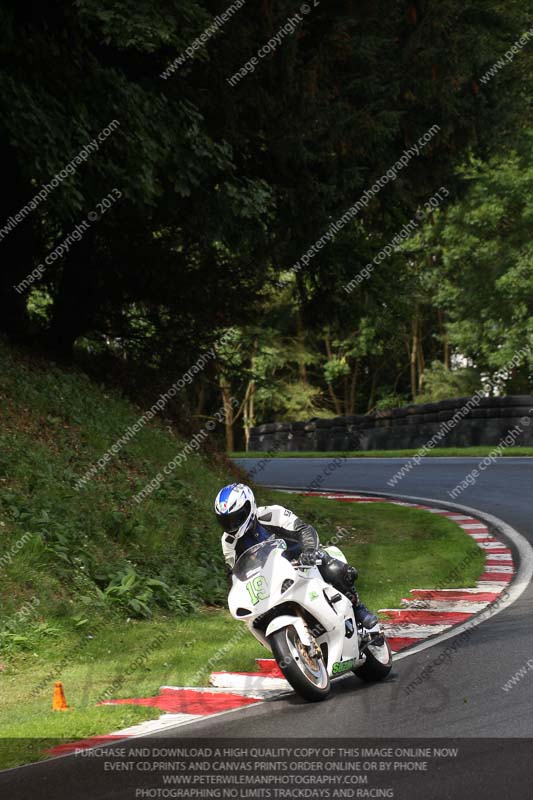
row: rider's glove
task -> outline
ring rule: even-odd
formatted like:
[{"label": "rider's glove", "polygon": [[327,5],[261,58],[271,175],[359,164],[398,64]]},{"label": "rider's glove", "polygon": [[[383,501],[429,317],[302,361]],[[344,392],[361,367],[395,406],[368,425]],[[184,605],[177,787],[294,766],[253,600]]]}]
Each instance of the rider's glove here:
[{"label": "rider's glove", "polygon": [[308,550],[302,552],[299,559],[302,566],[308,566],[310,567],[315,565],[317,560],[317,552],[314,550]]}]

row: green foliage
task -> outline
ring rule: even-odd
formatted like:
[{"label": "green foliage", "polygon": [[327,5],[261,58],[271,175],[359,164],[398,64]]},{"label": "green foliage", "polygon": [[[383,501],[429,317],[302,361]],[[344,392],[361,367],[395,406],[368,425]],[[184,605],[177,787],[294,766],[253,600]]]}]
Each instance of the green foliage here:
[{"label": "green foliage", "polygon": [[194,609],[195,605],[179,590],[173,590],[164,581],[154,578],[149,578],[139,573],[132,565],[128,564],[116,573],[103,591],[97,589],[98,595],[103,602],[114,605],[136,617],[152,617],[152,606],[157,606],[181,613],[186,613]]},{"label": "green foliage", "polygon": [[[506,149],[483,161],[474,159],[458,171],[465,187],[464,196],[439,217],[438,225],[427,227],[420,241],[420,251],[431,251],[433,260],[426,272],[426,280],[438,306],[446,309],[448,320],[447,329],[450,342],[459,353],[470,358],[477,369],[489,377],[507,364],[516,352],[527,347],[533,336],[533,253],[530,243],[530,233],[533,216],[533,138],[530,133],[522,132],[516,149]],[[531,385],[532,359],[527,357],[502,388],[510,393],[527,392]]]},{"label": "green foliage", "polygon": [[24,622],[15,627],[10,627],[0,631],[0,647],[3,653],[10,654],[14,654],[21,651],[30,652],[41,647],[47,639],[56,640],[62,634],[59,628],[45,622],[41,623],[32,623]]},{"label": "green foliage", "polygon": [[[531,181],[530,100],[533,72],[530,48],[525,48],[488,83],[480,79],[531,24],[521,0],[429,0],[421,3],[319,4],[270,57],[234,88],[226,81],[295,11],[289,0],[240,9],[221,32],[171,74],[163,72],[207,27],[222,7],[210,0],[172,0],[156,7],[145,0],[83,0],[26,6],[7,0],[0,11],[4,35],[0,49],[7,67],[0,77],[0,166],[11,191],[0,196],[0,227],[113,119],[121,125],[1,243],[5,258],[0,277],[0,325],[8,332],[31,334],[64,355],[75,351],[113,375],[139,370],[138,384],[166,388],[232,325],[241,335],[175,403],[172,412],[179,420],[208,419],[221,404],[220,391],[230,391],[240,402],[225,435],[242,423],[245,439],[252,424],[278,418],[363,413],[395,395],[413,400],[420,392],[427,363],[454,364],[453,355],[465,356],[487,377],[508,360],[531,334]],[[124,197],[62,257],[51,264],[28,295],[13,289],[113,187]],[[384,248],[441,187],[447,187],[448,200],[405,245],[388,255],[352,293],[342,288]],[[350,221],[313,251],[308,250],[430,129],[437,133]],[[527,392],[531,376],[525,363],[502,388]]]},{"label": "green foliage", "polygon": [[210,499],[228,478],[226,470],[213,471],[202,456],[191,456],[174,478],[170,477],[155,494],[138,505],[132,498],[183,448],[183,442],[156,423],[145,428],[123,448],[113,461],[77,491],[77,481],[142,413],[112,392],[105,394],[82,374],[48,366],[46,362],[12,352],[0,342],[0,390],[2,394],[0,445],[0,518],[3,534],[3,553],[19,546],[17,557],[3,567],[2,594],[7,619],[12,616],[30,593],[45,597],[36,613],[69,619],[74,627],[83,627],[98,614],[103,618],[148,617],[160,613],[186,614],[204,603],[219,604],[226,592],[219,538],[213,529]]},{"label": "green foliage", "polygon": [[317,416],[325,418],[333,415],[323,404],[323,395],[321,389],[302,381],[284,383],[278,386],[275,397],[269,397],[269,408],[276,413],[276,418],[294,421],[304,421]]},{"label": "green foliage", "polygon": [[[208,119],[210,103],[201,109],[198,99],[203,93],[183,84],[178,75],[165,83],[160,70],[209,25],[213,15],[201,2],[172,0],[161,10],[148,3],[79,1],[74,4],[59,0],[52,8],[22,7],[10,0],[2,7],[2,55],[11,67],[0,76],[1,103],[0,162],[12,189],[0,202],[1,223],[22,207],[90,142],[98,146],[2,243],[7,257],[0,284],[0,300],[10,312],[0,312],[4,329],[27,327],[28,320],[39,325],[53,348],[69,353],[80,336],[120,337],[124,349],[140,358],[182,350],[175,342],[194,332],[194,341],[207,336],[214,311],[219,310],[220,282],[226,274],[240,277],[225,284],[223,314],[229,322],[244,287],[258,288],[264,263],[260,255],[272,202],[272,191],[263,177],[237,168],[233,147]],[[13,304],[13,289],[115,187],[123,196],[61,259],[49,263],[38,285],[52,299],[45,311],[32,300],[26,310],[24,294]],[[128,317],[133,303],[147,322],[157,320],[157,336],[141,338]],[[201,291],[206,315],[189,315],[188,310]],[[117,125],[111,135],[98,143],[98,134],[113,121]],[[168,337],[167,324],[172,317],[173,335]]]},{"label": "green foliage", "polygon": [[435,361],[424,372],[422,378],[422,390],[417,396],[417,403],[433,402],[455,397],[464,397],[472,395],[481,388],[481,378],[478,371],[472,368],[448,369],[441,362]]},{"label": "green foliage", "polygon": [[393,392],[382,395],[375,405],[375,410],[385,410],[395,408],[399,408],[408,404],[408,397],[405,395],[399,395]]}]

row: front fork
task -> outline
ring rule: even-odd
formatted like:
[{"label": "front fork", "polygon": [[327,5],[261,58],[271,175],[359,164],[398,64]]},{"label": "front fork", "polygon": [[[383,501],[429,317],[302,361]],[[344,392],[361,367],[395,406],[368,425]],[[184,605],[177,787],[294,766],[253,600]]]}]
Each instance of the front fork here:
[{"label": "front fork", "polygon": [[377,646],[382,646],[385,641],[385,634],[382,626],[379,622],[373,629],[369,630],[364,629],[362,626],[358,625],[358,631],[360,652],[363,653],[367,646],[371,644]]},{"label": "front fork", "polygon": [[311,658],[323,658],[322,651],[316,637],[317,633],[310,628],[299,608],[297,612],[300,617],[305,628],[309,636],[310,644],[307,649]]}]

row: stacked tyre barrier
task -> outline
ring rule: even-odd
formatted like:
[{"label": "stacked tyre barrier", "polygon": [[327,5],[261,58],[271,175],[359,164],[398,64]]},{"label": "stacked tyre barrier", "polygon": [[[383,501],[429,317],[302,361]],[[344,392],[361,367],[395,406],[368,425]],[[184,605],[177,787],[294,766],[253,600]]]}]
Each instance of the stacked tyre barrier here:
[{"label": "stacked tyre barrier", "polygon": [[293,422],[269,423],[254,427],[251,432],[250,450],[267,452],[338,451],[358,451],[416,449],[426,447],[430,441],[432,447],[512,446],[533,446],[533,395],[480,398],[473,396],[384,410],[365,415],[357,415],[327,419],[314,418],[306,422]]}]

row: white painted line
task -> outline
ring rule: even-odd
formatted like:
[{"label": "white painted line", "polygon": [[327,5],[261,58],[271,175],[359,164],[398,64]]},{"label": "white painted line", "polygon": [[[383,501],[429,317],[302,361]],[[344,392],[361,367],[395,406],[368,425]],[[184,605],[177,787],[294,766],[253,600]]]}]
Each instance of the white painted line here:
[{"label": "white painted line", "polygon": [[[421,607],[417,607],[407,608],[402,606],[401,608],[379,608],[378,613],[403,613],[409,610],[413,612],[413,618],[407,621],[411,623],[419,624],[416,621],[418,615],[421,614],[423,615],[426,611],[433,611],[432,608]],[[446,624],[453,624],[453,619],[448,620],[441,620],[443,623],[446,622]],[[483,606],[487,604],[484,602]],[[404,620],[397,620],[400,622]]]},{"label": "white painted line", "polygon": [[496,573],[502,573],[511,574],[515,572],[514,566],[504,565],[489,565],[485,564],[485,572]]},{"label": "white painted line", "polygon": [[490,564],[494,562],[499,562],[504,561],[513,562],[512,555],[509,553],[487,553],[485,564]]},{"label": "white painted line", "polygon": [[154,733],[163,730],[169,727],[180,725],[200,719],[204,719],[204,715],[189,714],[181,713],[168,713],[161,716],[157,719],[148,720],[137,724],[127,728],[112,732],[110,736],[122,735],[127,737],[135,735],[141,735]]},{"label": "white painted line", "polygon": [[479,523],[467,523],[458,525],[463,529],[467,531],[474,530],[484,531],[489,532],[487,526],[483,524]]},{"label": "white painted line", "polygon": [[446,589],[412,589],[411,592],[417,591],[434,592],[454,592],[452,593],[461,592],[467,592],[472,594],[486,592],[487,590],[483,588],[477,587],[462,588]]},{"label": "white painted line", "polygon": [[404,637],[424,639],[428,637],[446,630],[450,627],[450,624],[444,624],[426,625],[410,623],[397,623],[393,624],[383,621],[382,623],[387,636],[396,637]]},{"label": "white painted line", "polygon": [[489,591],[501,593],[505,589],[510,585],[507,581],[491,581],[479,580],[478,585],[482,591]]},{"label": "white painted line", "polygon": [[210,680],[211,685],[227,689],[241,689],[249,691],[252,690],[265,690],[272,689],[283,690],[292,689],[286,679],[269,677],[264,676],[259,673],[252,675],[244,675],[236,673],[219,673],[211,673]]},{"label": "white painted line", "polygon": [[204,692],[212,694],[230,694],[260,699],[264,699],[274,694],[274,690],[257,690],[251,691],[247,689],[232,689],[231,692],[227,689],[222,687],[189,687],[167,686],[162,686],[160,690],[167,689],[178,691],[185,690],[200,692]]},{"label": "white painted line", "polygon": [[506,547],[506,545],[499,541],[492,541],[488,542],[478,542],[479,546],[486,550],[501,549]]},{"label": "white painted line", "polygon": [[406,602],[402,601],[402,606],[401,610],[421,610],[446,612],[467,613],[473,614],[483,609],[488,604],[485,602],[465,601],[425,600],[421,598]]}]

